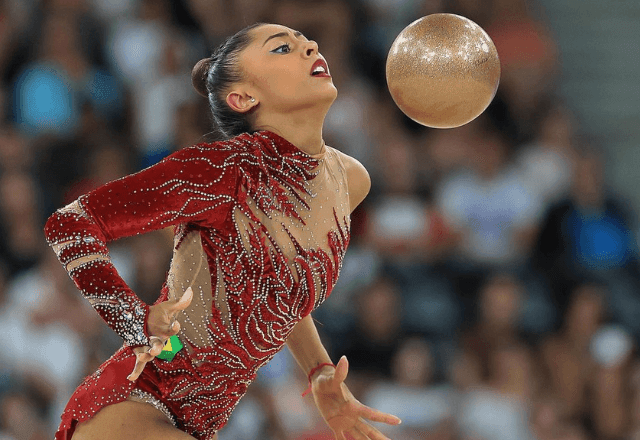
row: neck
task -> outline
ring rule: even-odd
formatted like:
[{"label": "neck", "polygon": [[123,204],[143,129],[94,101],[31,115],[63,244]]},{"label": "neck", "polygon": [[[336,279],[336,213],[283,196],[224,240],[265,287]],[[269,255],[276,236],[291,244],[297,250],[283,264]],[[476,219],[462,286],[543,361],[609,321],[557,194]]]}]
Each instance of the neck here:
[{"label": "neck", "polygon": [[324,112],[319,118],[317,108],[313,108],[308,111],[298,111],[294,113],[288,113],[284,114],[275,112],[265,112],[256,118],[255,127],[259,130],[269,130],[279,135],[297,147],[302,151],[310,155],[314,155],[321,152],[324,144],[322,136],[322,130],[325,116]]}]

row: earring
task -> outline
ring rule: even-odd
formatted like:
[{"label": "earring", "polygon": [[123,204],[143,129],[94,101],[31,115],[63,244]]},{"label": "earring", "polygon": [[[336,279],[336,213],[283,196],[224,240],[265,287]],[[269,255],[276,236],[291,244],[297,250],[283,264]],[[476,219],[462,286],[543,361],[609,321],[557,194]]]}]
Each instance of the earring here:
[{"label": "earring", "polygon": [[253,97],[251,97],[250,100],[250,102],[253,102],[251,103],[255,102],[255,98]]}]

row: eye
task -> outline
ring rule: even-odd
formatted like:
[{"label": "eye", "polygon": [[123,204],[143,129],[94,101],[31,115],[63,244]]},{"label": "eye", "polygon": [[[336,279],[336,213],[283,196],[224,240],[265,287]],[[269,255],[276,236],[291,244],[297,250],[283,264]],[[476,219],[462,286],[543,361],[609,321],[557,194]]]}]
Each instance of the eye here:
[{"label": "eye", "polygon": [[289,53],[291,50],[290,45],[287,43],[284,44],[271,51],[273,53]]}]

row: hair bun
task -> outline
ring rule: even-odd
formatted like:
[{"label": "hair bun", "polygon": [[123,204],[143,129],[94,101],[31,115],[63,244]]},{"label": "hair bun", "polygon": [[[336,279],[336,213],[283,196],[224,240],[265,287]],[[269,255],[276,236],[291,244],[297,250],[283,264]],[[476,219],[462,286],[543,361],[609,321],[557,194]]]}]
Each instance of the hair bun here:
[{"label": "hair bun", "polygon": [[207,74],[211,65],[212,58],[204,58],[197,62],[192,71],[192,84],[198,93],[204,97],[208,97],[208,92],[206,84]]}]

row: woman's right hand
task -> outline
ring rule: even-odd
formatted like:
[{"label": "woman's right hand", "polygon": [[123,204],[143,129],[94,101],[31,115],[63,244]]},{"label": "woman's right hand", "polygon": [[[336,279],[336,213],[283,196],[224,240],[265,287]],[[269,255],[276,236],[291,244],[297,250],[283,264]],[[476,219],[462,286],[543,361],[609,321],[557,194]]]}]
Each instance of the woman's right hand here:
[{"label": "woman's right hand", "polygon": [[166,301],[150,306],[147,324],[151,346],[141,346],[132,349],[136,354],[136,361],[133,372],[127,377],[131,381],[135,381],[143,371],[145,365],[159,354],[162,350],[170,336],[177,334],[180,330],[180,324],[176,319],[178,313],[187,308],[190,304],[193,297],[192,287],[188,287],[180,299]]}]

